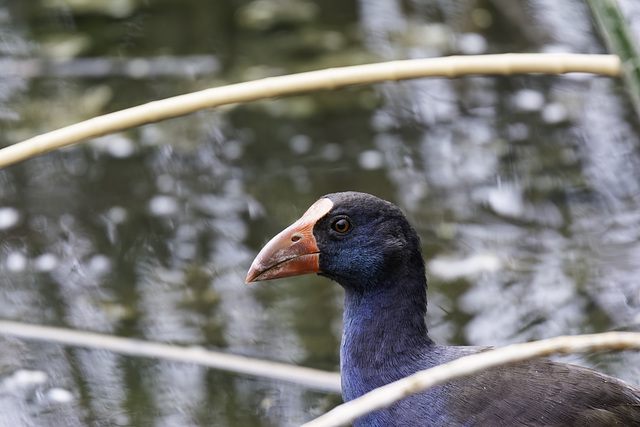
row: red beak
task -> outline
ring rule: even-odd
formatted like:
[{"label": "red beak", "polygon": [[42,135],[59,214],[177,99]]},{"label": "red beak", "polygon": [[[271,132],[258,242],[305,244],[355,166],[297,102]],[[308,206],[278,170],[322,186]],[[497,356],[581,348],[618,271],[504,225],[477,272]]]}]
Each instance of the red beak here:
[{"label": "red beak", "polygon": [[333,204],[329,199],[323,198],[314,203],[300,219],[270,240],[253,261],[246,278],[246,283],[257,281],[268,280],[312,273],[320,273],[319,262],[319,250],[313,234],[313,229],[316,222],[323,217],[333,208]]}]

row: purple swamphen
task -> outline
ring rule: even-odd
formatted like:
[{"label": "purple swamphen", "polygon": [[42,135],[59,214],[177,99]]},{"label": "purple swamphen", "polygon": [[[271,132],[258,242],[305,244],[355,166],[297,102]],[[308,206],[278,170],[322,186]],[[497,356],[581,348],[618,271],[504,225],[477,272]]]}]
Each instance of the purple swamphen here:
[{"label": "purple swamphen", "polygon": [[[369,391],[419,371],[445,363],[463,356],[485,351],[488,347],[465,347],[438,345],[429,338],[425,321],[427,307],[425,266],[418,236],[401,211],[393,204],[366,193],[345,192],[326,195],[318,200],[299,220],[276,236],[260,251],[248,273],[246,282],[267,280],[316,272],[339,283],[345,290],[344,325],[340,355],[343,399],[349,401]],[[386,408],[359,418],[353,425],[365,426],[640,426],[640,389],[620,380],[583,367],[539,359],[491,369],[467,378],[456,380],[408,397]]]}]

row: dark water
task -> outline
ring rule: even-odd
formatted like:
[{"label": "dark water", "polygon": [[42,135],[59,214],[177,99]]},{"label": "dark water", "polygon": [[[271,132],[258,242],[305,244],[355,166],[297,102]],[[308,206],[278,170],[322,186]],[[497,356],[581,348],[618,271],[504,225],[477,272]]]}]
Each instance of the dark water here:
[{"label": "dark water", "polygon": [[[199,113],[102,138],[36,158],[0,171],[0,318],[222,350],[226,352],[337,371],[341,321],[341,289],[321,278],[305,277],[248,286],[243,284],[247,268],[262,244],[295,219],[321,194],[348,189],[374,193],[401,206],[421,234],[430,275],[430,327],[435,340],[452,344],[505,344],[562,335],[640,328],[640,179],[639,124],[619,80],[583,75],[429,79],[375,85],[260,102]],[[372,61],[463,54],[511,52],[605,52],[582,1],[408,1],[316,2],[289,0],[227,1],[90,1],[59,2],[3,0],[0,4],[0,140],[2,146],[97,115],[193,90],[262,77]],[[0,356],[0,425],[271,426],[296,425],[333,407],[341,398],[286,383],[231,374],[189,365],[122,356],[109,353],[2,337]],[[567,358],[640,384],[640,355],[629,353]],[[625,2],[628,12],[638,17],[638,6]]]}]

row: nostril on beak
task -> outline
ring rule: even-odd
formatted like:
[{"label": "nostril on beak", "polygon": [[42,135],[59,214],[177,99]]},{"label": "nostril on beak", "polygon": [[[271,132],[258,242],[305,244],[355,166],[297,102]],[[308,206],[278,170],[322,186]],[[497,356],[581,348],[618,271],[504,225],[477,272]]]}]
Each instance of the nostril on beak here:
[{"label": "nostril on beak", "polygon": [[302,234],[298,233],[296,233],[291,236],[291,241],[295,243],[296,242],[297,242],[303,238]]}]

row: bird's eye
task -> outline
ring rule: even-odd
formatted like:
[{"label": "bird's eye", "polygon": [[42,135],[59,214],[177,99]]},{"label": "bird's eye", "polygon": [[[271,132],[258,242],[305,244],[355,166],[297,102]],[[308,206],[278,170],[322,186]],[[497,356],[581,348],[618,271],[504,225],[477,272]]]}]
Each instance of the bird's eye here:
[{"label": "bird's eye", "polygon": [[349,230],[351,226],[348,220],[344,219],[339,219],[333,223],[332,228],[336,231],[340,233],[344,233],[348,231]]}]

